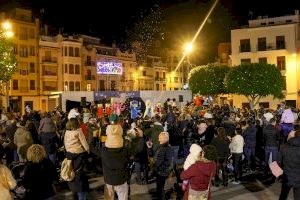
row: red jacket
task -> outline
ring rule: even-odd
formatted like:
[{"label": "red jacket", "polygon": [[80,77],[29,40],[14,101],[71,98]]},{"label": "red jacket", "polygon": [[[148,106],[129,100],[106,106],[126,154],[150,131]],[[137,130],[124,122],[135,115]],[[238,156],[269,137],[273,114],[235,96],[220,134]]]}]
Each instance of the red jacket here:
[{"label": "red jacket", "polygon": [[[212,161],[213,162],[208,162],[198,161],[187,169],[181,173],[181,179],[184,180],[188,180],[189,182],[189,187],[197,191],[203,191],[207,190],[209,181],[211,176],[214,177],[216,172],[216,163]],[[184,195],[184,200],[188,200],[188,189],[187,189]],[[209,198],[207,199],[211,199],[211,195],[209,193]]]}]

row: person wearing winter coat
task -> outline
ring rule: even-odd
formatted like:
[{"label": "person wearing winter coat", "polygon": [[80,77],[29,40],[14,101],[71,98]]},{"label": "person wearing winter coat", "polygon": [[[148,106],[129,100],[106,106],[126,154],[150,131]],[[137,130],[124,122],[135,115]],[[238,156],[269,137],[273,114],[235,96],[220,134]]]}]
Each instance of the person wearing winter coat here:
[{"label": "person wearing winter coat", "polygon": [[86,140],[84,135],[79,127],[80,127],[79,121],[75,118],[70,118],[66,125],[66,130],[64,138],[64,144],[66,152],[66,158],[72,161],[73,168],[75,172],[75,178],[71,181],[67,183],[74,196],[80,200],[86,199],[86,194],[89,189],[89,185],[85,170],[86,160],[87,155],[89,152],[89,146]]},{"label": "person wearing winter coat", "polygon": [[56,126],[53,119],[51,117],[50,113],[47,113],[45,117],[41,120],[39,130],[39,138],[41,145],[45,148],[47,155],[47,156],[54,165],[55,165],[56,160],[56,156],[57,150],[60,145],[60,141],[56,133]]},{"label": "person wearing winter coat", "polygon": [[[17,183],[12,174],[10,170],[3,164],[2,163],[0,158],[0,200],[13,200],[13,196],[10,192],[10,190],[13,190],[17,185]],[[0,151],[0,157],[1,159],[3,157],[3,153],[4,152]]]},{"label": "person wearing winter coat", "polygon": [[33,142],[30,132],[25,128],[26,121],[22,121],[17,124],[18,128],[15,133],[14,140],[14,144],[15,144],[17,148],[17,152],[19,159],[20,162],[26,162],[26,154],[27,150],[29,147]]},{"label": "person wearing winter coat", "polygon": [[[138,127],[134,129],[136,129],[136,137],[133,138],[131,144],[131,150],[134,157],[135,165],[137,169],[137,182],[142,184],[146,184],[148,180],[148,158],[147,149],[146,140],[143,134],[143,131]],[[142,175],[143,173],[143,177]]]},{"label": "person wearing winter coat", "polygon": [[234,174],[235,182],[234,180],[233,184],[240,184],[240,180],[242,177],[242,158],[243,152],[244,140],[242,136],[241,137],[242,130],[240,129],[236,129],[236,134],[231,140],[230,145],[229,143],[229,148],[233,158]]},{"label": "person wearing winter coat", "polygon": [[270,122],[267,126],[263,128],[263,138],[265,149],[265,163],[267,164],[269,160],[270,155],[272,152],[272,161],[278,160],[277,159],[278,151],[280,138],[280,134],[279,130],[275,127],[276,123],[276,119],[272,118],[269,122]]},{"label": "person wearing winter coat", "polygon": [[250,119],[247,123],[248,125],[244,131],[243,133],[244,143],[245,143],[244,148],[244,153],[248,163],[248,167],[250,171],[252,169],[254,165],[255,155],[256,141],[256,137],[257,129]]},{"label": "person wearing winter coat", "polygon": [[279,200],[286,200],[288,196],[290,189],[293,188],[294,198],[294,200],[299,200],[300,198],[300,131],[298,130],[292,134],[289,138],[287,142],[280,150],[277,162],[281,167],[283,170],[283,176],[281,192]]},{"label": "person wearing winter coat", "polygon": [[293,129],[293,127],[295,120],[294,115],[291,109],[292,108],[287,107],[284,111],[281,117],[280,124],[281,122],[280,128],[281,126],[281,130],[284,138],[284,143],[286,143],[288,135]]},{"label": "person wearing winter coat", "polygon": [[127,182],[129,174],[127,169],[129,161],[129,153],[128,149],[124,148],[124,145],[122,136],[123,132],[122,127],[118,123],[118,116],[114,114],[110,116],[111,125],[107,125],[107,138],[104,146],[101,152],[103,173],[105,185],[104,195],[106,200],[114,200],[114,195],[116,191],[119,200],[128,200],[128,186]]},{"label": "person wearing winter coat", "polygon": [[225,134],[225,130],[223,127],[219,127],[217,130],[217,136],[212,139],[211,145],[215,146],[218,154],[217,164],[217,168],[216,172],[215,181],[218,183],[215,185],[218,185],[219,179],[219,170],[223,171],[222,172],[223,186],[227,187],[228,185],[228,181],[227,164],[227,160],[229,156],[230,152],[229,147],[229,141]]},{"label": "person wearing winter coat", "polygon": [[46,156],[46,152],[42,145],[34,144],[28,148],[27,155],[28,162],[24,171],[24,176],[23,183],[26,190],[25,199],[29,199],[44,200],[48,199],[55,195],[53,183],[58,180],[56,169],[54,165]]},{"label": "person wearing winter coat", "polygon": [[5,132],[7,137],[9,141],[9,143],[7,147],[6,156],[7,162],[7,166],[13,162],[18,160],[17,151],[16,147],[14,143],[14,139],[15,133],[18,127],[16,125],[16,121],[12,115],[12,114],[9,113],[8,116],[8,120],[6,123]]},{"label": "person wearing winter coat", "polygon": [[48,113],[46,113],[44,118],[42,120],[41,118],[39,129],[38,127],[38,132],[39,134],[44,133],[51,133],[56,132],[56,127],[54,121],[51,117],[51,115],[48,111]]},{"label": "person wearing winter coat", "polygon": [[155,115],[154,120],[153,126],[150,128],[145,130],[145,136],[149,138],[153,144],[153,149],[154,153],[156,152],[160,144],[158,140],[159,137],[158,137],[160,133],[164,131],[163,125],[161,123],[161,117],[159,115]]},{"label": "person wearing winter coat", "polygon": [[188,200],[189,194],[191,192],[199,194],[208,190],[208,200],[211,200],[211,192],[209,186],[210,181],[212,181],[216,171],[216,164],[214,160],[218,159],[217,158],[217,154],[216,149],[213,145],[208,145],[204,147],[202,152],[198,155],[199,159],[195,164],[191,165],[188,169],[183,171],[180,176],[182,180],[188,180],[190,183],[188,189],[185,191],[184,196],[184,200]]},{"label": "person wearing winter coat", "polygon": [[165,199],[165,195],[164,188],[166,180],[170,173],[172,169],[173,163],[172,159],[173,155],[173,151],[171,146],[169,144],[169,134],[166,132],[161,132],[159,135],[159,141],[160,145],[157,150],[155,154],[154,163],[154,174],[156,175],[156,179],[157,199],[159,200],[163,200]]}]

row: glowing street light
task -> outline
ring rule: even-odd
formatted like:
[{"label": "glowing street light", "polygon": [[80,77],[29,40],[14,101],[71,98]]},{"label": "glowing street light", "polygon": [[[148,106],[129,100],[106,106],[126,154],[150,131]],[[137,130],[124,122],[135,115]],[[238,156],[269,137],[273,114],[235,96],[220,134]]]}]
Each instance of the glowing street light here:
[{"label": "glowing street light", "polygon": [[186,54],[190,53],[193,49],[193,44],[191,43],[186,43],[185,46],[185,52]]},{"label": "glowing street light", "polygon": [[12,25],[11,24],[11,23],[7,21],[2,24],[3,29],[7,31],[11,30]]},{"label": "glowing street light", "polygon": [[14,36],[14,32],[10,31],[7,31],[4,33],[7,38],[12,38]]}]

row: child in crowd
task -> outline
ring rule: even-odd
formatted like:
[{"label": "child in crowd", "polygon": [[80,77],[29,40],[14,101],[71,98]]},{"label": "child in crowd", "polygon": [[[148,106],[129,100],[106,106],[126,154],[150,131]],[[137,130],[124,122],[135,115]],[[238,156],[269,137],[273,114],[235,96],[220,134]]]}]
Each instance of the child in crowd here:
[{"label": "child in crowd", "polygon": [[[186,170],[191,166],[197,162],[200,158],[200,153],[202,152],[202,148],[197,144],[192,144],[190,148],[190,152],[186,159],[184,163],[184,167],[183,165],[184,170]],[[187,188],[189,183],[188,180],[184,180],[182,186],[183,191],[185,191]]]}]

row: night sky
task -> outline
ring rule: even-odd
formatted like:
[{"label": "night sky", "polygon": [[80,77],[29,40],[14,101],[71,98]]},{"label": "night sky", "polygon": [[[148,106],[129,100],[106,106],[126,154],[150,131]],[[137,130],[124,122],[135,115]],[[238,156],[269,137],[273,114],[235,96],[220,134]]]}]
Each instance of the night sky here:
[{"label": "night sky", "polygon": [[[43,19],[43,23],[50,24],[50,29],[53,33],[57,33],[59,29],[66,33],[73,33],[86,34],[100,37],[103,43],[110,44],[114,41],[120,43],[127,39],[129,31],[133,29],[135,23],[138,23],[156,4],[160,8],[163,14],[163,36],[162,40],[167,41],[166,44],[179,44],[181,38],[191,38],[196,30],[213,1],[209,0],[141,0],[137,1],[133,0],[67,0],[23,0],[16,1],[0,0],[0,8],[2,11],[16,6],[29,8],[33,9],[36,16],[41,16],[40,9],[44,8]],[[213,51],[215,51],[217,42],[230,41],[230,29],[247,24],[247,19],[254,18],[260,15],[277,16],[288,14],[294,14],[295,9],[300,10],[300,0],[220,0],[219,4],[208,24],[204,27],[202,37],[200,33],[199,39],[204,38],[215,42]],[[214,59],[211,56],[208,60]],[[205,53],[204,48],[202,53]]]}]

